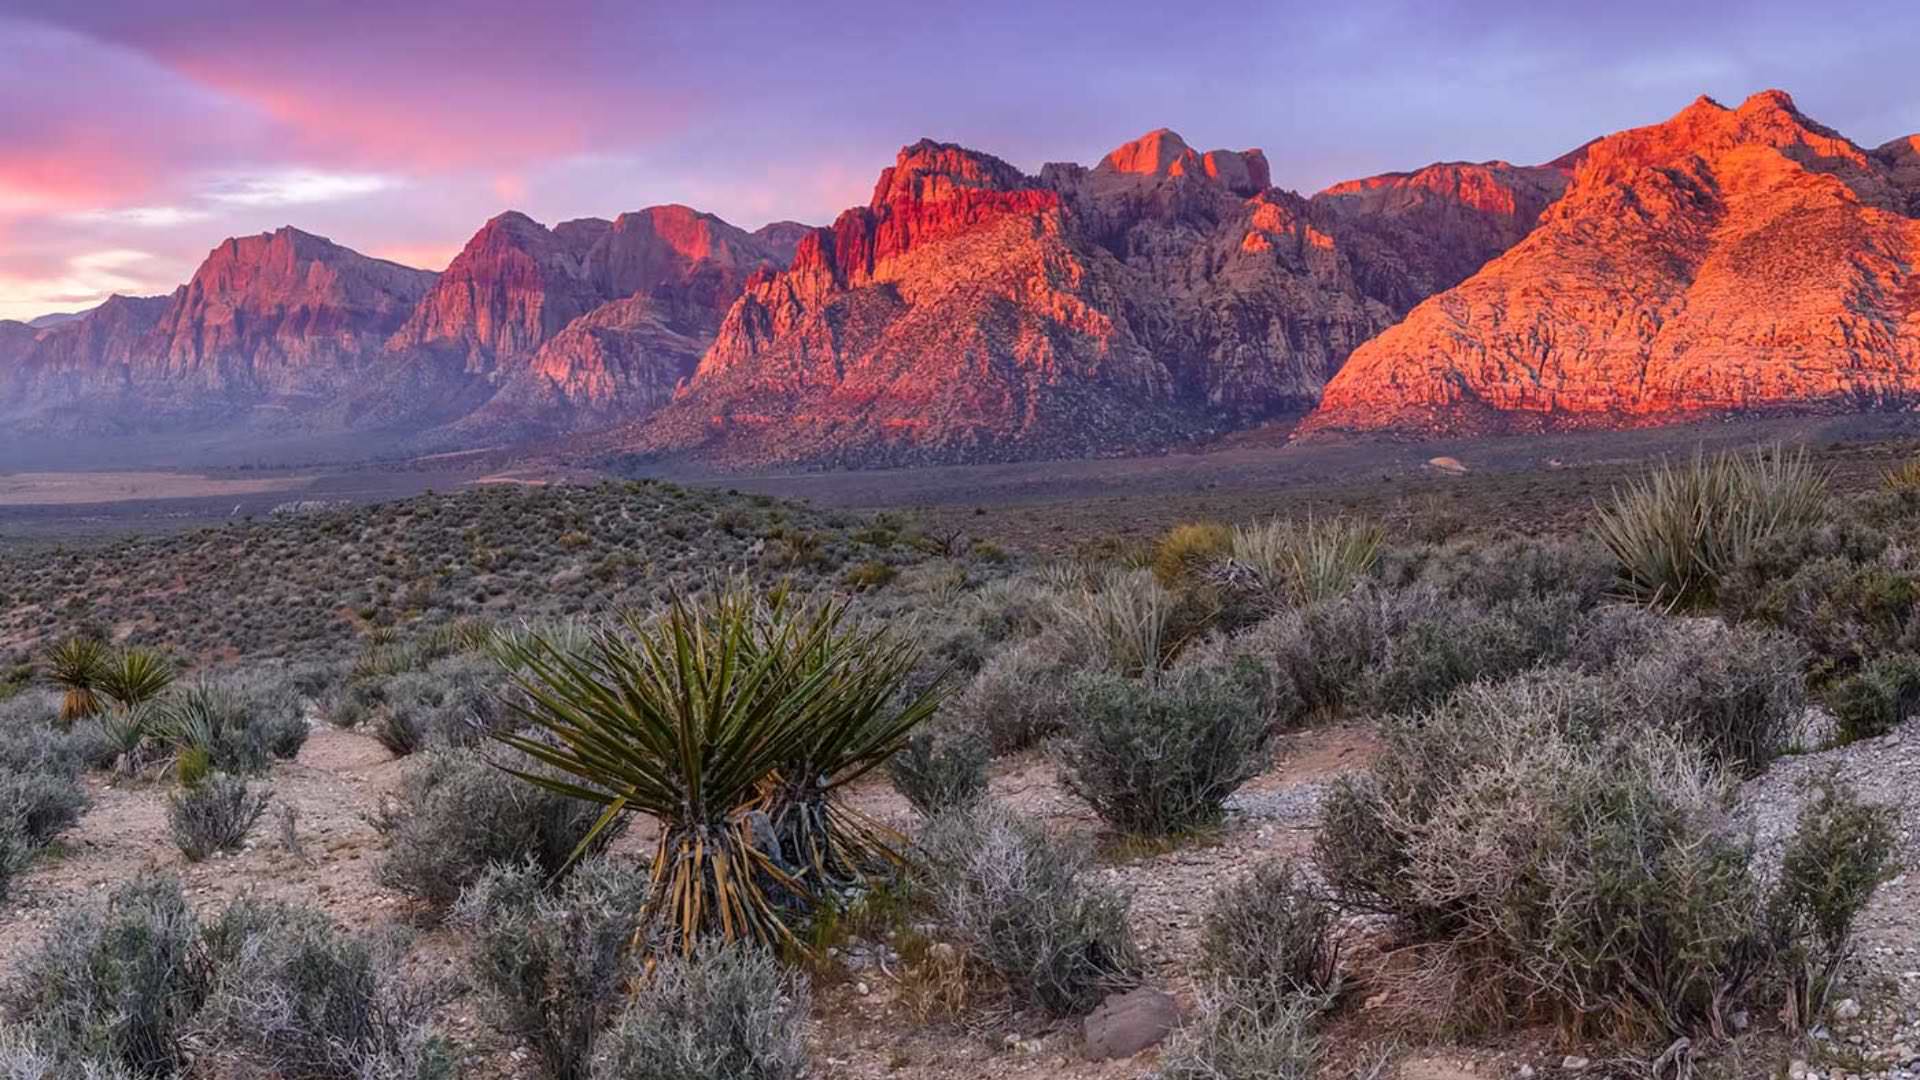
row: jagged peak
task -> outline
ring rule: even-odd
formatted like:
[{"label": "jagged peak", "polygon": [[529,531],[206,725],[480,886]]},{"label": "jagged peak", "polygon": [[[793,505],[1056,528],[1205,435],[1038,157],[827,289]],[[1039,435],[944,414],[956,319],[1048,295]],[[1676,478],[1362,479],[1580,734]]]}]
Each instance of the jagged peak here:
[{"label": "jagged peak", "polygon": [[1739,107],[1737,111],[1746,114],[1766,112],[1782,112],[1795,117],[1802,116],[1790,94],[1777,88],[1769,88],[1750,95]]},{"label": "jagged peak", "polygon": [[942,198],[957,188],[1010,191],[1029,186],[1031,181],[1022,171],[995,156],[960,145],[924,138],[899,150],[894,165],[883,169],[876,184],[870,205],[875,208],[900,199],[925,200]]}]

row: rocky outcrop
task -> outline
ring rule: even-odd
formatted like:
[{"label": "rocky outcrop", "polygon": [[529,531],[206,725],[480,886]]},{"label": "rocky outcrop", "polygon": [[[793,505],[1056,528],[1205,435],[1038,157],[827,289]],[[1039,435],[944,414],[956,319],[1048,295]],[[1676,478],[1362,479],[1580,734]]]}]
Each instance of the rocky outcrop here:
[{"label": "rocky outcrop", "polygon": [[[1425,276],[1363,265],[1381,246],[1346,242],[1347,222],[1381,216],[1365,207],[1325,209],[1270,186],[1268,163],[1260,150],[1196,152],[1172,131],[1160,130],[1118,148],[1091,169],[1058,163],[1031,177],[991,155],[928,140],[904,148],[879,178],[870,201],[801,240],[789,269],[751,278],[686,387],[652,421],[626,434],[626,446],[646,454],[691,456],[730,467],[788,463],[866,465],[1078,455],[1146,450],[1309,407],[1352,348],[1390,324]],[[1552,181],[1528,174],[1502,215],[1515,233]],[[1486,224],[1485,249],[1506,234]]]},{"label": "rocky outcrop", "polygon": [[1665,123],[1615,134],[1585,149],[1566,193],[1523,241],[1454,288],[1424,301],[1401,323],[1358,349],[1329,387],[1307,431],[1505,432],[1642,425],[1707,414],[1783,409],[1907,406],[1920,401],[1920,281],[1912,273],[1920,248],[1909,143],[1868,152],[1802,115],[1784,93],[1769,90],[1731,110],[1704,97]]}]

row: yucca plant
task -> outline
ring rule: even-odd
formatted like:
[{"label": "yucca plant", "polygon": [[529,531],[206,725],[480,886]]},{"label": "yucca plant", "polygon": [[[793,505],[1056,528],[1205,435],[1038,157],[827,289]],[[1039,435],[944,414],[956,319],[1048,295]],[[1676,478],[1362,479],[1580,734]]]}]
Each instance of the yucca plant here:
[{"label": "yucca plant", "polygon": [[100,688],[107,664],[107,647],[95,637],[75,636],[65,640],[50,650],[47,656],[47,665],[50,679],[65,691],[59,714],[61,724],[70,726],[74,721],[95,715],[100,709],[97,692]]},{"label": "yucca plant", "polygon": [[1055,623],[1077,650],[1091,657],[1098,666],[1131,677],[1152,677],[1168,662],[1179,644],[1174,623],[1178,598],[1146,571],[1108,571],[1097,587],[1062,596],[1055,606]]},{"label": "yucca plant", "polygon": [[537,632],[496,636],[492,647],[517,684],[509,703],[539,733],[495,735],[551,770],[505,769],[523,780],[606,808],[575,856],[624,813],[647,813],[661,821],[647,921],[686,951],[706,937],[798,946],[793,924],[850,875],[901,862],[897,838],[848,807],[837,795],[842,786],[881,764],[938,705],[934,690],[901,705],[895,695],[919,659],[917,645],[849,622],[844,601],[799,608],[736,586],[704,605],[677,598],[659,618],[629,617],[618,627],[594,631],[583,649],[566,648]]},{"label": "yucca plant", "polygon": [[171,685],[175,677],[171,664],[157,653],[141,648],[125,648],[104,663],[98,683],[99,691],[123,710],[130,709],[155,699]]},{"label": "yucca plant", "polygon": [[153,727],[154,707],[144,702],[124,709],[111,711],[101,717],[102,738],[115,751],[119,770],[128,773],[135,771],[141,751]]},{"label": "yucca plant", "polygon": [[1234,528],[1230,540],[1231,566],[1250,574],[1259,588],[1270,596],[1294,605],[1302,605],[1346,594],[1372,570],[1384,542],[1384,530],[1378,523],[1342,516],[1316,518],[1310,516],[1302,522],[1277,520]]},{"label": "yucca plant", "polygon": [[1790,455],[1777,446],[1708,456],[1698,449],[1689,464],[1665,462],[1646,476],[1614,491],[1612,506],[1596,507],[1595,533],[1616,559],[1622,591],[1634,599],[1671,608],[1698,607],[1714,601],[1720,580],[1763,540],[1816,524],[1825,503],[1827,476],[1813,465],[1802,449]]}]

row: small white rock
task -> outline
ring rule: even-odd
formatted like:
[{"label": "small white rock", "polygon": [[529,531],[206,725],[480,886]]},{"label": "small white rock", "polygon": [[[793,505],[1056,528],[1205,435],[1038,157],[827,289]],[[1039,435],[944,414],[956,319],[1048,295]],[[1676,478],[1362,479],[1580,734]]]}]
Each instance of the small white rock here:
[{"label": "small white rock", "polygon": [[1580,1056],[1570,1055],[1563,1059],[1562,1068],[1567,1071],[1583,1071],[1590,1065],[1589,1059]]}]

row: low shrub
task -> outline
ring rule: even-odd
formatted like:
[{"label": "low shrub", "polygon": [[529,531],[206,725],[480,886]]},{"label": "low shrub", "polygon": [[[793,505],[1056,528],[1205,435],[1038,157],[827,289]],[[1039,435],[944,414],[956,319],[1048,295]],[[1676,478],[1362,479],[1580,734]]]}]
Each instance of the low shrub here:
[{"label": "low shrub", "polygon": [[210,975],[205,1001],[189,1026],[198,1054],[230,1070],[320,1080],[452,1080],[456,1068],[451,1048],[430,1026],[437,989],[396,977],[403,958],[395,940],[361,940],[341,933],[323,914],[310,909],[242,899],[229,907],[202,932]]},{"label": "low shrub", "polygon": [[1565,654],[1570,628],[1576,623],[1579,600],[1573,593],[1526,595],[1486,604],[1464,597],[1441,598],[1418,588],[1395,594],[1385,606],[1376,650],[1358,683],[1358,704],[1377,715],[1417,709],[1442,701],[1453,689],[1476,679],[1507,677],[1540,663],[1551,663]]},{"label": "low shrub", "polygon": [[1899,654],[1880,658],[1834,686],[1828,696],[1828,703],[1836,721],[1836,736],[1842,744],[1886,734],[1907,719],[1920,714],[1920,655]]},{"label": "low shrub", "polygon": [[1853,924],[1878,887],[1898,871],[1893,859],[1898,816],[1893,808],[1867,805],[1831,774],[1816,778],[1783,854],[1779,881],[1771,902],[1775,948],[1782,951],[1796,1026],[1808,1026],[1816,1019],[1817,1003],[1824,1001],[1837,971],[1852,949]]},{"label": "low shrub", "polygon": [[1748,776],[1755,775],[1791,746],[1806,701],[1802,672],[1807,656],[1800,644],[1783,632],[1747,626],[1729,626],[1714,620],[1669,619],[1655,642],[1637,658],[1616,664],[1615,672],[1650,722],[1701,749],[1713,761]]},{"label": "low shrub", "polygon": [[1150,685],[1111,674],[1082,676],[1073,685],[1076,722],[1056,751],[1062,783],[1090,804],[1104,821],[1125,832],[1146,835],[1169,835],[1215,824],[1223,818],[1226,798],[1268,765],[1273,729],[1255,702],[1236,681],[1217,671],[1192,669]]},{"label": "low shrub", "polygon": [[1009,754],[1025,750],[1065,728],[1071,715],[1071,700],[1068,688],[1071,666],[1062,654],[1066,646],[1057,639],[1046,637],[1013,645],[991,657],[967,685],[942,705],[941,725],[981,735],[993,754]]},{"label": "low shrub", "polygon": [[1315,1007],[1293,1001],[1262,1009],[1238,994],[1213,989],[1202,993],[1196,1016],[1177,1030],[1168,1041],[1152,1080],[1312,1080],[1319,1076],[1320,1047],[1311,1030]]},{"label": "low shrub", "polygon": [[[531,859],[551,878],[561,873],[601,813],[596,805],[513,780],[471,750],[436,750],[422,754],[376,822],[388,836],[388,850],[376,873],[378,880],[445,912],[494,862],[516,864]],[[602,850],[618,830],[604,830],[591,849]],[[519,767],[536,768],[529,760]]]},{"label": "low shrub", "polygon": [[238,851],[254,825],[266,810],[270,797],[266,791],[252,791],[244,779],[225,774],[214,774],[194,786],[168,796],[168,828],[176,845],[189,862],[198,862],[217,852]]},{"label": "low shrub", "polygon": [[149,1077],[170,1076],[184,1063],[180,1040],[206,993],[206,972],[195,956],[199,927],[175,879],[142,878],[115,888],[104,900],[65,911],[38,949],[26,954],[8,991],[7,1010],[14,1022],[31,1025],[44,1044],[66,1055],[110,1062]]},{"label": "low shrub", "polygon": [[52,771],[19,773],[0,770],[0,900],[8,895],[14,877],[25,870],[40,851],[60,833],[77,821],[88,804],[85,792],[73,777]]},{"label": "low shrub", "polygon": [[506,1030],[527,1041],[540,1057],[547,1074],[560,1080],[586,1080],[595,1044],[624,998],[634,937],[640,931],[649,882],[644,874],[601,858],[583,863],[554,894],[546,892],[547,873],[534,863],[493,866],[461,896],[455,918],[477,937],[471,968],[475,982],[487,990]]},{"label": "low shrub", "polygon": [[[1781,892],[1772,897],[1752,865],[1753,850],[1727,814],[1734,781],[1690,744],[1651,720],[1634,726],[1619,721],[1619,688],[1600,675],[1558,680],[1542,675],[1512,689],[1478,685],[1441,708],[1389,725],[1386,748],[1369,775],[1337,782],[1325,805],[1316,847],[1319,862],[1343,903],[1396,916],[1412,938],[1439,950],[1434,963],[1467,973],[1456,985],[1472,991],[1449,1001],[1457,1022],[1502,1025],[1541,1007],[1569,1022],[1598,1024],[1616,1035],[1682,1035],[1726,1030],[1729,1012],[1784,984],[1774,976],[1807,940],[1804,930],[1780,930]],[[1829,865],[1884,865],[1857,832],[1820,856]]]},{"label": "low shrub", "polygon": [[1200,967],[1226,991],[1245,1001],[1278,1005],[1297,1000],[1327,1001],[1336,989],[1338,977],[1337,911],[1318,891],[1301,866],[1290,861],[1262,864],[1243,878],[1216,891],[1202,924]]},{"label": "low shrub", "polygon": [[138,1080],[139,1075],[116,1062],[87,1058],[79,1058],[36,1040],[30,1030],[12,1028],[0,1023],[0,1076],[10,1080]]},{"label": "low shrub", "polygon": [[213,770],[250,775],[264,772],[275,758],[286,759],[295,756],[309,734],[299,701],[287,688],[268,683],[237,680],[229,682],[202,681],[178,690],[156,703],[155,735],[178,752],[202,752]]},{"label": "low shrub", "polygon": [[980,798],[987,791],[987,766],[991,755],[985,737],[952,725],[926,726],[909,736],[904,746],[887,761],[887,774],[895,790],[923,815],[929,817]]},{"label": "low shrub", "polygon": [[1235,549],[1236,531],[1218,522],[1177,524],[1154,543],[1151,566],[1153,577],[1166,589],[1178,588],[1204,573],[1212,564],[1228,557]]},{"label": "low shrub", "polygon": [[1138,984],[1144,968],[1127,924],[1128,898],[1085,877],[1089,854],[1049,837],[1040,826],[984,800],[930,821],[919,839],[938,934],[960,948],[975,969],[989,972],[1015,1002],[1040,1008],[1058,1017],[1088,1012],[1109,993]]},{"label": "low shrub", "polygon": [[671,954],[661,958],[648,978],[641,982],[613,1025],[601,1036],[590,1076],[595,1080],[647,1077],[651,1080],[710,1080],[715,1077],[736,1077],[745,1080],[802,1080],[811,1072],[805,1037],[811,994],[803,975],[781,967],[767,951],[744,945],[703,945],[689,955]]},{"label": "low shrub", "polygon": [[512,721],[502,697],[503,682],[497,665],[481,657],[462,655],[435,661],[423,670],[403,673],[387,679],[379,690],[377,703],[370,708],[372,734],[396,755],[404,756],[431,745],[475,746],[491,734],[509,727]]}]

